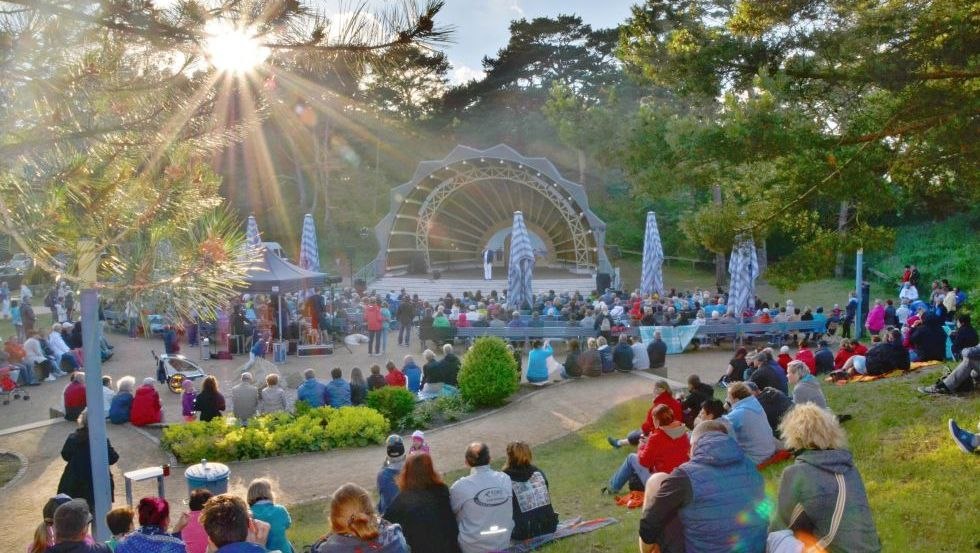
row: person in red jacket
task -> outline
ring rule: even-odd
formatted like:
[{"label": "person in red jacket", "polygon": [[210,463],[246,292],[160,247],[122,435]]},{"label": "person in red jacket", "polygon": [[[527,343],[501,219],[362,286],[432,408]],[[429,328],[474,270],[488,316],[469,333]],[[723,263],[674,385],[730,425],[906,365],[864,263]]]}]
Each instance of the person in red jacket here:
[{"label": "person in red jacket", "polygon": [[615,448],[630,444],[635,446],[639,444],[642,436],[648,436],[655,429],[654,418],[654,411],[658,405],[664,405],[670,409],[673,416],[673,420],[679,421],[683,421],[683,409],[681,404],[677,399],[673,397],[669,384],[664,380],[660,380],[655,383],[654,388],[655,397],[643,423],[640,430],[635,430],[629,433],[627,437],[623,439],[616,439],[612,437],[607,437],[607,441]]},{"label": "person in red jacket", "polygon": [[155,387],[156,381],[152,378],[146,378],[141,386],[136,389],[132,402],[130,417],[130,422],[136,426],[142,426],[150,424],[158,423],[162,421],[162,407],[160,399]]},{"label": "person in red jacket", "polygon": [[386,365],[387,372],[385,376],[385,380],[388,386],[405,388],[407,380],[405,376],[391,360]]},{"label": "person in red jacket", "polygon": [[855,354],[854,348],[849,339],[845,338],[840,341],[840,347],[834,359],[834,366],[836,370],[842,369],[847,360]]},{"label": "person in red jacket", "polygon": [[784,373],[786,373],[788,365],[793,359],[789,352],[790,350],[788,346],[783,346],[780,348],[780,352],[777,358],[777,362],[782,369]]},{"label": "person in red jacket", "polygon": [[816,375],[816,360],[813,351],[809,349],[809,345],[806,340],[802,340],[797,353],[795,359],[804,363],[808,368],[812,375]]},{"label": "person in red jacket", "polygon": [[853,355],[866,355],[869,349],[863,345],[856,339],[852,339],[851,343],[853,348]]},{"label": "person in red jacket", "polygon": [[86,389],[84,383],[85,376],[83,372],[75,371],[72,375],[69,383],[64,390],[63,396],[65,415],[65,419],[69,421],[77,421],[78,417],[86,406]]},{"label": "person in red jacket", "polygon": [[617,493],[635,475],[644,485],[653,473],[671,473],[675,468],[689,460],[690,443],[688,438],[686,426],[679,420],[675,420],[671,409],[665,405],[657,405],[652,409],[654,429],[651,433],[640,440],[637,453],[631,453],[610,479],[607,487],[603,488],[602,493]]},{"label": "person in red jacket", "polygon": [[368,300],[364,314],[365,322],[368,333],[368,347],[370,356],[381,356],[381,334],[383,330],[383,318],[380,307],[374,298]]}]

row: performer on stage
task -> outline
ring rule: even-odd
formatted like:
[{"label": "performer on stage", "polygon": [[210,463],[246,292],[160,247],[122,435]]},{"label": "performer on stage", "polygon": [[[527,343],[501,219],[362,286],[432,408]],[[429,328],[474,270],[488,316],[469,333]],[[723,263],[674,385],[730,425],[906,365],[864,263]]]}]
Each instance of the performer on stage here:
[{"label": "performer on stage", "polygon": [[484,280],[488,280],[488,281],[492,279],[492,265],[494,257],[494,252],[491,248],[486,248],[483,253],[484,273]]}]

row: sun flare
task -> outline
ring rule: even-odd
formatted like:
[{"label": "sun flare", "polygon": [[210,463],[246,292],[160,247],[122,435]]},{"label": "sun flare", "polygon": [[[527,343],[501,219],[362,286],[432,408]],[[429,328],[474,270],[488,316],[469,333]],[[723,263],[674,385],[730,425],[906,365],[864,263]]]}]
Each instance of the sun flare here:
[{"label": "sun flare", "polygon": [[269,56],[269,49],[263,46],[252,30],[247,28],[238,28],[226,22],[212,22],[207,25],[206,30],[208,36],[204,46],[204,52],[209,63],[219,71],[240,74],[250,72],[263,63]]}]

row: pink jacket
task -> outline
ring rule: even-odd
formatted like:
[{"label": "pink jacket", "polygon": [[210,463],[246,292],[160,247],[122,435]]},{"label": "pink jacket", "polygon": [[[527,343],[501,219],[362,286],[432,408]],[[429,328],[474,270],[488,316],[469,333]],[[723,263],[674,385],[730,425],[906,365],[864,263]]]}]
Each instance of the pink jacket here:
[{"label": "pink jacket", "polygon": [[871,332],[876,333],[880,332],[884,327],[885,308],[881,305],[876,305],[868,314],[865,325]]}]

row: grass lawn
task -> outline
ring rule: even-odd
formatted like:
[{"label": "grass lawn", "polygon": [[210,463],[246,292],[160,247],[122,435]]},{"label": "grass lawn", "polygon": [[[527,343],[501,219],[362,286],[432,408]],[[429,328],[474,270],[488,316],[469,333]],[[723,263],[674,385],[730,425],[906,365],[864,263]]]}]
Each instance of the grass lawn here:
[{"label": "grass lawn", "polygon": [[8,454],[0,454],[0,488],[14,478],[21,466],[21,462],[16,456]]},{"label": "grass lawn", "polygon": [[[954,418],[967,428],[974,429],[980,409],[980,398],[921,397],[914,390],[916,385],[933,382],[935,374],[923,375],[841,387],[824,385],[830,402],[837,413],[850,413],[854,418],[845,424],[852,449],[868,491],[877,527],[886,551],[921,551],[952,552],[973,550],[977,543],[976,509],[980,502],[980,486],[976,486],[976,475],[980,473],[980,455],[967,456],[950,440],[946,427],[947,418]],[[639,512],[616,506],[609,497],[598,492],[628,451],[609,448],[606,435],[623,435],[643,419],[649,400],[636,400],[617,406],[594,423],[573,434],[534,449],[534,462],[548,474],[554,505],[562,518],[615,516],[621,523],[589,534],[574,537],[543,548],[549,552],[635,552]],[[308,544],[327,531],[324,501],[291,508],[294,524],[289,536],[297,546]],[[767,490],[774,498],[780,474],[786,464],[766,470]],[[464,472],[455,471],[445,476],[448,483],[457,479]]]}]

